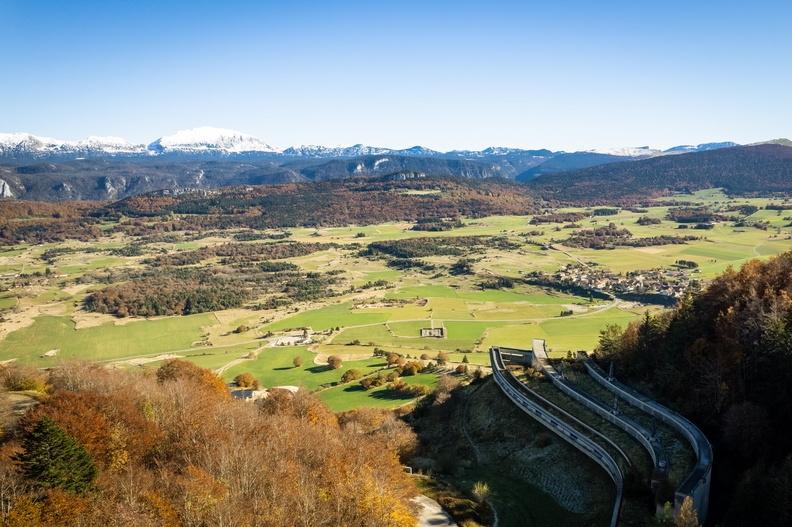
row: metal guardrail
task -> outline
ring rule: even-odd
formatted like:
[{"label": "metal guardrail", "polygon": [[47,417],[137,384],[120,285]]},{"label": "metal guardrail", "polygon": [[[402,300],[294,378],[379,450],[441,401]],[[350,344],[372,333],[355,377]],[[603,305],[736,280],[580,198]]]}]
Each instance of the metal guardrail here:
[{"label": "metal guardrail", "polygon": [[522,410],[602,467],[613,481],[616,488],[616,497],[611,517],[611,527],[618,525],[624,490],[624,477],[617,463],[610,454],[599,445],[590,439],[582,435],[569,425],[544,409],[529,398],[525,392],[526,387],[513,376],[504,365],[498,348],[494,347],[489,350],[494,379],[506,396]]},{"label": "metal guardrail", "polygon": [[535,348],[534,355],[538,364],[545,374],[558,389],[607,421],[623,430],[639,442],[648,453],[656,470],[663,471],[667,469],[667,461],[661,446],[650,432],[640,425],[620,415],[616,414],[596,400],[571,385],[549,362],[544,347],[543,340],[541,345],[536,341],[534,341]]},{"label": "metal guardrail", "polygon": [[685,497],[690,496],[694,502],[699,520],[704,523],[708,512],[709,492],[713,459],[712,447],[705,435],[691,422],[686,418],[614,379],[608,378],[600,368],[590,359],[585,359],[584,364],[588,372],[596,381],[628,403],[655,417],[675,429],[687,439],[697,457],[697,462],[694,468],[677,488],[675,494],[675,509],[678,510]]}]

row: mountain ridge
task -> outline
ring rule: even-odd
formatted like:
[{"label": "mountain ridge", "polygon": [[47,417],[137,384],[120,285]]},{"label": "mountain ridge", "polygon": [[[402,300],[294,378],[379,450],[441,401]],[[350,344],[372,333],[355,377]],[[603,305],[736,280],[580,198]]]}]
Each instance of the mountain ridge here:
[{"label": "mountain ridge", "polygon": [[589,150],[573,152],[493,146],[478,150],[451,150],[443,152],[417,145],[409,148],[398,149],[365,145],[361,143],[345,147],[329,147],[318,145],[302,145],[279,149],[252,135],[229,129],[202,126],[165,135],[147,143],[133,143],[119,137],[90,136],[84,139],[73,141],[55,139],[25,132],[9,133],[0,133],[0,159],[21,160],[87,156],[92,157],[103,157],[175,155],[179,154],[219,156],[250,155],[320,158],[352,157],[383,154],[426,157],[447,157],[470,158],[504,157],[517,155],[547,158],[563,154],[579,154],[588,153],[614,156],[620,158],[639,158],[666,154],[684,148],[688,151],[696,151],[716,145],[720,147],[737,146],[730,142],[704,144],[695,146],[685,145],[665,150],[651,148],[647,146]]},{"label": "mountain ridge", "polygon": [[686,192],[709,188],[722,188],[731,194],[774,193],[792,193],[792,147],[774,143],[760,144],[657,157],[626,163],[605,164],[580,170],[540,175],[526,184],[534,191],[546,199],[575,202],[602,202],[622,199],[632,201],[679,192]]}]

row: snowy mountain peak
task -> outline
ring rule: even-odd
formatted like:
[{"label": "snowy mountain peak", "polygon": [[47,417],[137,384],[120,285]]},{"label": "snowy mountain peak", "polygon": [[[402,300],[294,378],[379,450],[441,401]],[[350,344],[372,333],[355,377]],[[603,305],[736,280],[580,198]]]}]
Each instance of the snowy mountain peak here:
[{"label": "snowy mountain peak", "polygon": [[144,152],[144,145],[134,145],[121,138],[115,137],[104,137],[92,136],[82,140],[74,141],[67,141],[44,137],[22,132],[23,133],[0,133],[0,155],[25,155],[34,157],[91,155],[140,154]]},{"label": "snowy mountain peak", "polygon": [[738,146],[736,142],[724,142],[706,143],[695,145],[681,145],[670,148],[664,151],[664,153],[686,153],[713,150]]},{"label": "snowy mountain peak", "polygon": [[147,146],[149,150],[156,153],[169,152],[194,153],[221,153],[232,154],[254,152],[277,153],[279,150],[250,135],[227,129],[208,127],[199,127],[192,129],[179,131],[171,135],[161,137]]},{"label": "snowy mountain peak", "polygon": [[655,156],[661,153],[661,151],[647,146],[641,146],[637,147],[624,147],[601,149],[596,149],[588,150],[588,152],[625,157],[646,157]]}]

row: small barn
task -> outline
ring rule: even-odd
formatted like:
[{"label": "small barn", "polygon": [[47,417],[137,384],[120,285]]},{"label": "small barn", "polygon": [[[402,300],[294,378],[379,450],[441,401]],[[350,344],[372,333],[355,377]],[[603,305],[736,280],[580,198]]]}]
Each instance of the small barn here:
[{"label": "small barn", "polygon": [[440,327],[436,328],[432,327],[433,328],[420,328],[420,336],[422,337],[445,338],[445,327]]}]

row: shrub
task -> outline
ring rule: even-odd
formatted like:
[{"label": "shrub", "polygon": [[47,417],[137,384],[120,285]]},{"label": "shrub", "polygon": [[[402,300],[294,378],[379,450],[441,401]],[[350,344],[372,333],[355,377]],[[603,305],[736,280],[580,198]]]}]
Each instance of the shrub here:
[{"label": "shrub", "polygon": [[341,382],[345,383],[353,381],[361,378],[363,374],[362,374],[361,370],[357,369],[350,369],[343,373],[341,378]]},{"label": "shrub", "polygon": [[421,371],[423,367],[419,362],[415,361],[409,361],[401,367],[401,375],[406,376],[412,376],[416,374]]},{"label": "shrub", "polygon": [[303,364],[303,358],[299,356],[295,356],[293,360],[293,366],[296,368],[298,368],[302,366]]},{"label": "shrub", "polygon": [[13,364],[0,368],[0,379],[4,387],[10,391],[25,391],[29,390],[33,391],[42,392],[46,391],[46,378],[40,371],[32,367],[18,364]]},{"label": "shrub", "polygon": [[486,501],[490,495],[490,489],[487,483],[483,482],[476,482],[473,486],[472,492],[475,497],[479,503]]},{"label": "shrub", "polygon": [[259,387],[259,381],[250,373],[246,372],[238,375],[234,378],[233,382],[239,387],[243,388],[247,388],[257,390]]},{"label": "shrub", "polygon": [[402,356],[397,353],[393,352],[387,352],[385,356],[388,366],[392,366],[398,364],[401,357]]},{"label": "shrub", "polygon": [[336,369],[340,368],[342,364],[342,362],[341,358],[335,355],[332,355],[327,358],[327,363],[331,369],[335,370]]}]

